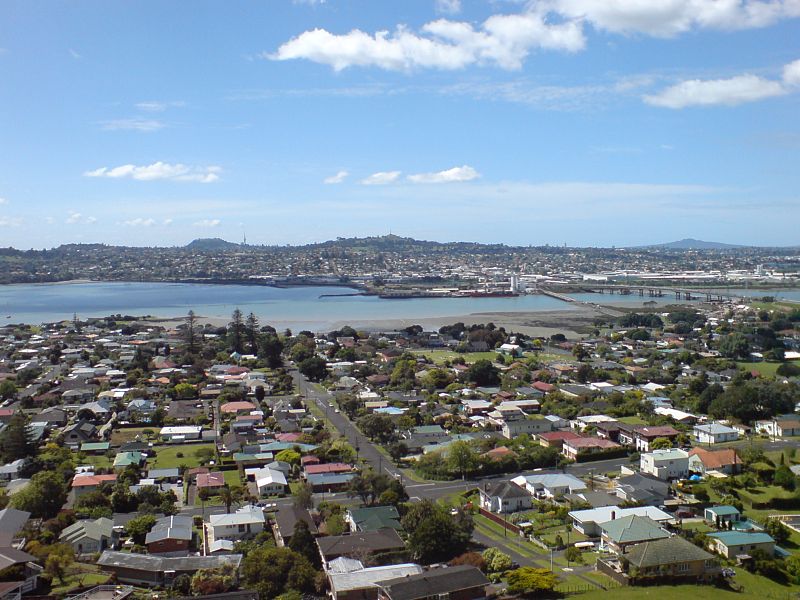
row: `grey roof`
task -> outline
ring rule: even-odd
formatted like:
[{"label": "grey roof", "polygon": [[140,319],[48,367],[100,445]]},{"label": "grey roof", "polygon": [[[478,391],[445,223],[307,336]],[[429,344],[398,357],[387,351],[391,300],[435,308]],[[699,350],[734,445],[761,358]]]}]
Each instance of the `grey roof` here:
[{"label": "grey roof", "polygon": [[154,479],[163,478],[172,478],[180,476],[180,472],[178,468],[168,468],[164,469],[152,469],[148,471],[148,478]]},{"label": "grey roof", "polygon": [[103,538],[111,538],[113,534],[113,520],[101,517],[96,520],[81,520],[66,528],[61,533],[59,539],[67,543],[74,543],[86,538],[100,542]]},{"label": "grey roof", "polygon": [[601,528],[612,541],[619,544],[640,542],[667,538],[671,535],[663,530],[658,523],[647,517],[642,517],[635,515],[630,515],[600,524]]},{"label": "grey roof", "polygon": [[274,518],[280,534],[282,538],[286,539],[290,538],[293,533],[294,529],[296,523],[301,520],[305,521],[309,528],[309,531],[313,534],[317,534],[317,528],[315,523],[308,510],[298,508],[294,506],[281,506],[278,510]]},{"label": "grey roof", "polygon": [[29,562],[37,562],[37,558],[25,552],[9,547],[0,548],[0,570],[4,569],[10,566],[17,564]]},{"label": "grey roof", "polygon": [[502,499],[515,498],[521,498],[528,497],[531,495],[514,482],[504,481],[489,485],[485,491],[485,495],[492,497],[498,497]]},{"label": "grey roof", "polygon": [[185,516],[167,516],[157,521],[147,535],[145,540],[145,544],[149,544],[168,539],[192,541],[192,518]]},{"label": "grey roof", "polygon": [[630,563],[638,568],[659,566],[703,560],[710,560],[714,558],[711,554],[678,536],[674,536],[667,538],[638,544],[629,549],[625,556]]},{"label": "grey roof", "polygon": [[414,600],[451,593],[467,589],[486,586],[490,583],[480,570],[475,567],[467,565],[433,569],[419,574],[383,581],[380,586],[385,594],[391,600]]},{"label": "grey roof", "polygon": [[30,513],[26,511],[22,511],[11,508],[0,510],[0,547],[6,546],[10,546],[14,539],[24,526],[30,517]]},{"label": "grey roof", "polygon": [[331,585],[331,589],[334,594],[353,590],[376,588],[379,582],[420,574],[424,570],[418,564],[398,564],[366,568],[344,572],[331,572],[328,576]]},{"label": "grey roof", "polygon": [[165,557],[115,551],[104,551],[96,563],[102,567],[118,567],[148,572],[163,572],[167,571],[186,572],[222,567],[228,565],[238,568],[242,558],[241,554],[214,556]]},{"label": "grey roof", "polygon": [[321,537],[317,541],[321,554],[326,557],[331,556],[336,557],[359,552],[379,552],[405,548],[403,541],[394,529],[382,529],[374,531],[363,532],[347,535]]}]

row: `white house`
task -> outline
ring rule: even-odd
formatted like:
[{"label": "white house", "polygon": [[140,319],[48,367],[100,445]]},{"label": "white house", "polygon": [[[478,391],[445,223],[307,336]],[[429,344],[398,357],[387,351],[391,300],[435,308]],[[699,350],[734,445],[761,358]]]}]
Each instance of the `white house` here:
[{"label": "white house", "polygon": [[164,442],[179,442],[187,440],[197,440],[201,438],[202,432],[202,426],[164,426],[160,431],[160,436]]},{"label": "white house", "polygon": [[738,440],[739,436],[739,431],[733,428],[717,423],[712,423],[708,424],[694,426],[694,435],[698,443],[714,444]]},{"label": "white house", "polygon": [[230,514],[210,515],[208,525],[211,540],[228,540],[235,541],[252,536],[264,530],[265,518],[262,508],[246,506]]},{"label": "white house", "polygon": [[531,496],[524,488],[513,482],[500,482],[493,484],[486,484],[485,488],[480,490],[480,502],[482,508],[491,512],[500,513],[510,513],[528,509],[532,507]]},{"label": "white house", "polygon": [[664,449],[640,454],[640,468],[641,472],[657,477],[663,480],[684,478],[688,476],[689,453],[680,449]]},{"label": "white house", "polygon": [[258,490],[260,496],[265,496],[284,495],[288,485],[284,473],[278,470],[267,468],[257,470],[254,474],[254,477]]},{"label": "white house", "polygon": [[588,489],[586,484],[581,480],[572,475],[557,473],[551,474],[541,474],[515,477],[510,481],[525,489],[532,495],[541,498],[559,498],[567,494],[580,492]]},{"label": "white house", "polygon": [[754,426],[757,433],[765,434],[771,437],[792,437],[800,435],[800,421],[796,418],[786,419],[775,418],[777,419],[755,421]]},{"label": "white house", "polygon": [[599,537],[601,533],[600,525],[616,519],[633,515],[641,517],[648,517],[660,525],[664,524],[672,520],[672,516],[657,508],[652,506],[621,508],[617,506],[607,506],[598,508],[575,511],[569,513],[574,528],[588,537]]}]

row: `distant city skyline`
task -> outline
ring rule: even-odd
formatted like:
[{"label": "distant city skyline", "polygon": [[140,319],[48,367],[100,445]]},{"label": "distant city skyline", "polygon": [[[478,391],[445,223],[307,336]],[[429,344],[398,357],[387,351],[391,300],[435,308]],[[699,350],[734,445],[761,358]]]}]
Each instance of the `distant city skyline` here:
[{"label": "distant city skyline", "polygon": [[404,0],[401,4],[360,0],[270,0],[266,2],[128,3],[100,1],[45,3],[8,0],[0,10],[0,246],[44,248],[66,243],[172,246],[203,237],[281,245],[388,234],[438,241],[469,241],[515,245],[637,246],[690,238],[741,245],[784,246],[800,244],[796,224],[800,215],[800,7],[795,0],[677,0],[643,3],[637,0]]}]

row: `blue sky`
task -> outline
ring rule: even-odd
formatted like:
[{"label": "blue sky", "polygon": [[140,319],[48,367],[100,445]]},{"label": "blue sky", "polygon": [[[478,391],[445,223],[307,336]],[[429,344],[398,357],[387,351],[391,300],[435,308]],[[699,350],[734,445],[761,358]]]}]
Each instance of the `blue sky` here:
[{"label": "blue sky", "polygon": [[5,0],[0,13],[0,246],[43,248],[73,241],[139,245],[181,245],[202,236],[269,244],[299,244],[341,237],[392,233],[426,239],[590,246],[654,243],[689,237],[743,244],[788,245],[800,242],[800,0],[315,0],[152,2]]}]

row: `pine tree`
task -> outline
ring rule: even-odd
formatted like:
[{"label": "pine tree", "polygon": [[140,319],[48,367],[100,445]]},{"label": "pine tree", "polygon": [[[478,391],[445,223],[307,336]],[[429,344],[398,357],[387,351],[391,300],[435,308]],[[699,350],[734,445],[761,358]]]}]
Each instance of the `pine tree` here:
[{"label": "pine tree", "polygon": [[6,428],[0,435],[0,454],[2,454],[2,459],[7,463],[22,458],[32,457],[36,453],[36,448],[30,437],[27,420],[25,416],[20,413],[16,413],[11,418]]}]

